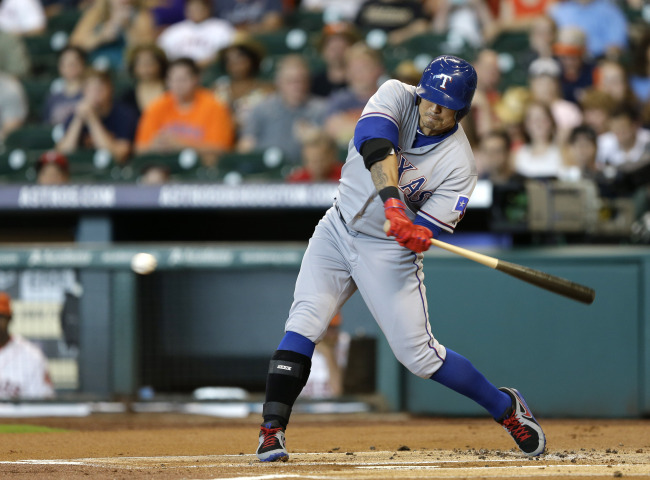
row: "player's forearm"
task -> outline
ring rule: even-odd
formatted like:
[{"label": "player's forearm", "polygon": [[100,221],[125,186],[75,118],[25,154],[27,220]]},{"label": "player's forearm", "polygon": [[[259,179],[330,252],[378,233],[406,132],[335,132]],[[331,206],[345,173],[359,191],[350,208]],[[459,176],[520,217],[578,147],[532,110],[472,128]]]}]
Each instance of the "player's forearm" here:
[{"label": "player's forearm", "polygon": [[396,154],[389,154],[386,158],[373,164],[370,169],[372,180],[378,192],[387,187],[398,187],[398,164]]}]

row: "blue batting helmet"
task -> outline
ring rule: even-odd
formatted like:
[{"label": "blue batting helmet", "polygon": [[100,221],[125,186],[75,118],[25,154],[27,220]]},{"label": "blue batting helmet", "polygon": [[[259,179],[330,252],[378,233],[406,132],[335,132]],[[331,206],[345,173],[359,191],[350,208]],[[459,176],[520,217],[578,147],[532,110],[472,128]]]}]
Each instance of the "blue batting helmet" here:
[{"label": "blue batting helmet", "polygon": [[469,112],[471,104],[477,84],[477,75],[473,66],[463,59],[445,54],[432,60],[423,73],[420,81],[416,88],[416,93],[419,97],[457,112],[456,116],[457,122]]}]

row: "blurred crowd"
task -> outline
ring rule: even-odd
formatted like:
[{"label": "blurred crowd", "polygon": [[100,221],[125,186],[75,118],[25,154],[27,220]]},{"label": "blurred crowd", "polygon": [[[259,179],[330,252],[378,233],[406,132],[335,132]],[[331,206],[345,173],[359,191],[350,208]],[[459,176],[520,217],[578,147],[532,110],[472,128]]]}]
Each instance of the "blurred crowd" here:
[{"label": "blurred crowd", "polygon": [[[475,150],[480,178],[499,184],[517,178],[552,178],[564,180],[610,178],[650,161],[650,7],[642,0],[95,0],[1,0],[0,9],[0,140],[5,144],[2,162],[6,163],[17,138],[26,139],[20,147],[30,149],[29,137],[18,133],[35,126],[52,128],[52,145],[44,151],[32,148],[36,182],[47,184],[74,182],[77,165],[69,160],[77,152],[102,151],[119,167],[130,166],[139,157],[137,181],[156,184],[175,180],[173,171],[155,158],[192,149],[201,168],[219,170],[221,158],[275,149],[283,159],[282,181],[295,182],[337,181],[355,125],[365,104],[381,83],[392,77],[416,85],[424,66],[435,56],[447,53],[464,57],[476,66],[479,82],[471,112],[462,122]],[[47,86],[40,98],[30,94],[35,84]]]}]

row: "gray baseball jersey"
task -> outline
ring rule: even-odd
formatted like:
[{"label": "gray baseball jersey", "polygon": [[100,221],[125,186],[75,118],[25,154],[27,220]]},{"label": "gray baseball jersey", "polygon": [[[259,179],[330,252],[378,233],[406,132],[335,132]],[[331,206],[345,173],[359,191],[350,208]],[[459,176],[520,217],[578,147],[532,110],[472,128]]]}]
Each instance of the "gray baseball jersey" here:
[{"label": "gray baseball jersey", "polygon": [[443,136],[426,138],[418,130],[419,116],[414,87],[392,79],[383,84],[365,107],[349,147],[335,203],[318,224],[305,254],[295,288],[294,299],[285,328],[318,343],[331,319],[357,288],[386,337],[396,357],[416,375],[427,379],[441,366],[447,352],[432,334],[429,321],[422,263],[423,256],[400,246],[394,239],[386,237],[383,228],[385,217],[383,205],[357,147],[364,136],[382,136],[382,131],[395,144],[399,165],[399,187],[401,196],[410,209],[409,215],[417,223],[429,226],[434,233],[441,230],[452,232],[463,215],[477,179],[474,157],[464,131],[459,125]]}]

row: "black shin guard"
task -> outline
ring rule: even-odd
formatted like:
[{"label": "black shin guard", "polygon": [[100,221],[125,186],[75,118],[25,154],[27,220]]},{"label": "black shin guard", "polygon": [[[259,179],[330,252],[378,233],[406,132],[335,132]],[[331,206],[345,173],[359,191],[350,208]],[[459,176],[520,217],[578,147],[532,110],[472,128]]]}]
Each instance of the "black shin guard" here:
[{"label": "black shin guard", "polygon": [[288,425],[293,405],[306,383],[311,369],[311,359],[304,355],[288,350],[276,350],[270,362],[266,388],[266,399],[263,410],[264,422],[275,420],[280,422],[284,428]]}]

